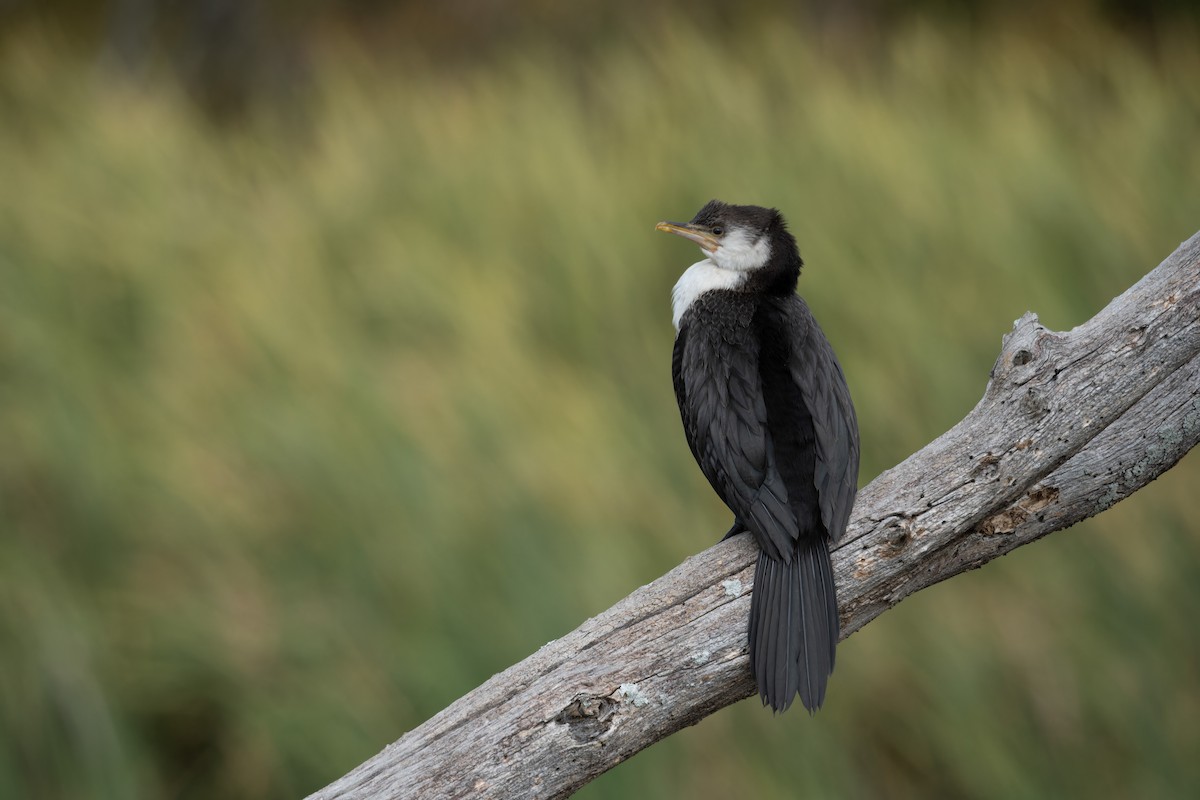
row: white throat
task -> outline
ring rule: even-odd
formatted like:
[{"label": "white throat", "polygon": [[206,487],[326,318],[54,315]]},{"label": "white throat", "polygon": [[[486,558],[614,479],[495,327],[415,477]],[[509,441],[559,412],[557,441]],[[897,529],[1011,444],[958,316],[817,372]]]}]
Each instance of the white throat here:
[{"label": "white throat", "polygon": [[771,256],[771,246],[767,236],[759,233],[752,239],[749,231],[744,228],[735,228],[722,238],[719,247],[704,260],[693,265],[686,270],[672,290],[673,320],[674,327],[678,332],[683,315],[702,294],[716,290],[737,290],[745,285],[751,271],[765,267]]},{"label": "white throat", "polygon": [[717,265],[713,260],[706,259],[690,266],[679,279],[672,290],[673,324],[678,332],[683,315],[703,293],[716,290],[735,290],[741,288],[746,282],[749,274],[745,271],[723,268]]}]

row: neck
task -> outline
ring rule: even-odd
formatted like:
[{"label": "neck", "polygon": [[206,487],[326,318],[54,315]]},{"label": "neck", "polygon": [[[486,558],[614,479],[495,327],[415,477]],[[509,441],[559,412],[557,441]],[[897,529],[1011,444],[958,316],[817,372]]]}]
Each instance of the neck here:
[{"label": "neck", "polygon": [[752,273],[740,272],[719,267],[712,260],[706,259],[689,267],[683,274],[675,285],[672,291],[673,324],[677,332],[684,315],[700,296],[707,292],[719,290],[740,290],[745,287]]},{"label": "neck", "polygon": [[758,285],[753,287],[768,295],[779,296],[787,296],[795,293],[799,276],[801,263],[798,255],[785,259],[781,258],[777,263],[770,264],[756,275]]},{"label": "neck", "polygon": [[794,237],[780,222],[771,229],[773,261],[763,272],[764,282],[763,290],[769,294],[784,296],[794,294],[803,263]]}]

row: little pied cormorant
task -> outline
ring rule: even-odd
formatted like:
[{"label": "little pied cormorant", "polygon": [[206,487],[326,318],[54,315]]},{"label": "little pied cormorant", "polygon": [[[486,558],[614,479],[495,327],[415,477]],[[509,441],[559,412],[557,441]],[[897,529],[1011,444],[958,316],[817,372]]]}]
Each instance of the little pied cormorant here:
[{"label": "little pied cormorant", "polygon": [[805,708],[813,712],[822,704],[839,634],[838,608],[828,546],[844,533],[857,491],[859,444],[856,416],[843,372],[831,347],[805,303],[795,292],[802,263],[795,241],[777,209],[726,204],[713,199],[688,223],[661,222],[655,227],[698,243],[706,258],[686,269],[672,291],[674,327],[673,382],[688,444],[703,473],[736,518],[726,537],[749,530],[760,548],[754,580],[748,635],[750,666],[763,702],[777,711],[787,710],[798,692]]}]

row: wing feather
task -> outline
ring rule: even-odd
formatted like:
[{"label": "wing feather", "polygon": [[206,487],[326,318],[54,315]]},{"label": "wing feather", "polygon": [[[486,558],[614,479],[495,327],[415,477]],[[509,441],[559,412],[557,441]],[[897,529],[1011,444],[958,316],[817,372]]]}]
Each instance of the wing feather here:
[{"label": "wing feather", "polygon": [[[832,349],[801,298],[792,296],[770,301],[755,318],[755,327],[725,328],[717,334],[683,320],[675,344],[672,361],[674,386],[691,452],[714,489],[772,557],[790,564],[798,537],[811,533],[817,519],[831,541],[839,538],[846,527],[857,490],[859,448],[856,417],[845,378]],[[785,438],[774,442],[773,429]]]},{"label": "wing feather", "polygon": [[821,519],[831,541],[837,541],[846,528],[857,491],[860,450],[856,415],[844,374],[831,346],[800,297],[791,298],[795,305],[786,316],[794,330],[800,319],[807,320],[807,334],[801,339],[793,335],[793,342],[800,341],[792,350],[788,365],[792,381],[811,418],[815,441],[816,457],[813,478],[818,494]]},{"label": "wing feather", "polygon": [[677,337],[673,357],[673,374],[676,396],[692,453],[714,489],[740,520],[745,521],[762,549],[785,563],[791,562],[798,530],[795,516],[789,504],[788,487],[775,465],[758,369],[758,346],[748,329],[733,337],[727,330],[719,334],[721,342],[709,341],[705,328],[692,328],[685,317]]}]

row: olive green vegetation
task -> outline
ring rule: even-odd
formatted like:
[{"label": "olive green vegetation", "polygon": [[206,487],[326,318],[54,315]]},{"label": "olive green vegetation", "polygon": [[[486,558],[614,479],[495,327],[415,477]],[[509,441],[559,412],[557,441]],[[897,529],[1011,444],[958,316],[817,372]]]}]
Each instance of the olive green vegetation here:
[{"label": "olive green vegetation", "polygon": [[[697,252],[652,228],[659,218],[686,218],[709,197],[779,206],[790,220],[808,264],[800,286],[839,352],[860,411],[864,483],[955,423],[979,398],[1003,334],[1029,308],[1058,330],[1085,321],[1200,227],[1200,57],[1183,31],[1152,55],[1096,26],[1043,42],[1002,30],[974,37],[914,24],[857,58],[788,28],[752,28],[725,42],[677,27],[610,41],[582,60],[545,45],[454,70],[368,59],[345,43],[321,51],[310,105],[226,131],[206,126],[166,80],[127,80],[58,53],[45,36],[9,44],[0,65],[0,797],[295,798],[342,774],[489,677],[719,538],[731,520],[694,465],[681,433],[669,380],[669,287]],[[1180,797],[1200,787],[1200,544],[1194,522],[1200,465],[1195,456],[1102,517],[909,599],[842,645],[825,710],[774,717],[749,700],[671,738],[587,786],[581,797]]]}]

